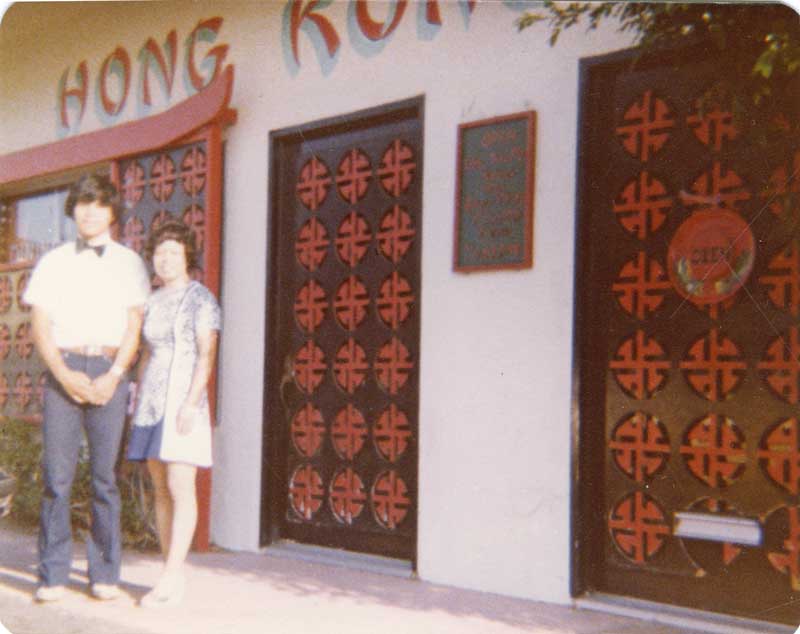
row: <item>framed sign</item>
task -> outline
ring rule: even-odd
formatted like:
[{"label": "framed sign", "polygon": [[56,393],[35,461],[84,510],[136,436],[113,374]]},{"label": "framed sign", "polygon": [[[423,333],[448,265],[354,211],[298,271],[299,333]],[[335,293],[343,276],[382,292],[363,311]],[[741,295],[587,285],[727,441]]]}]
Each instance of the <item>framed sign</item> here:
[{"label": "framed sign", "polygon": [[457,172],[453,270],[463,272],[490,270],[531,268],[533,260],[533,207],[536,119],[534,110],[463,124],[458,127]]}]

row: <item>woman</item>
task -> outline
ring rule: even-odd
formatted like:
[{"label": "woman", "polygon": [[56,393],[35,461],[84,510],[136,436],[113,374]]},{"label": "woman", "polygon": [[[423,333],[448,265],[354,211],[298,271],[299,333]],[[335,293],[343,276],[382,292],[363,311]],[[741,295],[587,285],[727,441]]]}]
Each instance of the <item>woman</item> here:
[{"label": "woman", "polygon": [[150,592],[141,599],[141,606],[151,606],[178,603],[182,597],[184,585],[183,567],[194,533],[197,517],[195,482],[197,467],[211,466],[211,429],[206,390],[213,364],[220,325],[220,309],[212,293],[200,283],[191,280],[188,272],[194,263],[195,248],[191,230],[181,222],[166,222],[149,237],[146,253],[163,285],[150,296],[146,304],[143,332],[147,345],[140,360],[137,402],[127,454],[129,460],[146,460],[154,488],[156,523],[165,564],[159,580]]}]

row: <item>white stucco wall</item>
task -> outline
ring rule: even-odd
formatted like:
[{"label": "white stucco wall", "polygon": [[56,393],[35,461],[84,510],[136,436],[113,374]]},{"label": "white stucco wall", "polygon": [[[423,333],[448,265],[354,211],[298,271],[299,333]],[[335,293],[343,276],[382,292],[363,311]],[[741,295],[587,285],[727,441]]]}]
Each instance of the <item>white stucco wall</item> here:
[{"label": "white stucco wall", "polygon": [[[541,24],[518,35],[513,23],[516,13],[502,2],[479,3],[468,20],[462,3],[441,2],[442,27],[420,30],[422,5],[411,4],[396,31],[379,46],[365,46],[348,25],[348,4],[337,2],[321,11],[335,26],[342,43],[334,65],[324,72],[307,32],[300,32],[300,66],[294,73],[287,64],[281,25],[284,3],[197,3],[185,4],[87,3],[42,13],[32,6],[6,15],[0,46],[0,154],[56,140],[56,89],[63,70],[86,58],[93,78],[103,59],[119,44],[131,53],[137,78],[135,55],[149,36],[161,42],[172,27],[178,31],[180,65],[184,52],[180,43],[200,20],[219,15],[225,19],[216,41],[230,46],[226,62],[235,65],[236,77],[232,106],[238,110],[238,123],[227,131],[222,301],[226,324],[220,356],[220,427],[215,439],[214,493],[212,499],[212,540],[231,549],[258,549],[260,499],[269,131],[423,94],[425,98],[425,142],[423,203],[418,567],[421,578],[442,583],[553,602],[569,601],[570,491],[570,412],[578,59],[622,47],[626,41],[610,30],[585,34],[581,28],[565,33],[555,49],[547,45],[548,30]],[[451,271],[457,124],[530,109],[537,110],[534,267],[526,271],[458,274]],[[79,132],[104,126],[89,105]],[[374,19],[386,18],[387,4],[371,3]],[[171,104],[185,97],[182,83],[176,80]],[[123,121],[138,115],[129,107]]]}]

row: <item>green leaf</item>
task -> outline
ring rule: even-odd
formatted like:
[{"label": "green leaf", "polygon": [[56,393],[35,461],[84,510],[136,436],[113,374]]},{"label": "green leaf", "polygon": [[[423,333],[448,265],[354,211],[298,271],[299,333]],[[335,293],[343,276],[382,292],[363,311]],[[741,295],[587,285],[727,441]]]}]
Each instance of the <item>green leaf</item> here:
[{"label": "green leaf", "polygon": [[527,12],[519,17],[516,21],[518,31],[521,31],[532,26],[537,23],[547,20],[546,16],[536,13],[527,13]]},{"label": "green leaf", "polygon": [[772,74],[775,55],[775,50],[767,49],[758,58],[753,68],[753,74],[759,74],[768,80]]}]

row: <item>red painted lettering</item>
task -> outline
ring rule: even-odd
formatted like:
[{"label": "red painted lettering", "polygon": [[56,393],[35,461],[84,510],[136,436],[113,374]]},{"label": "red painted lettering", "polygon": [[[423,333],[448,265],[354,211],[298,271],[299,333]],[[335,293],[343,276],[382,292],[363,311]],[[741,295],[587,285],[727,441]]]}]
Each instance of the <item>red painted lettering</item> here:
[{"label": "red painted lettering", "polygon": [[64,127],[69,127],[67,108],[67,99],[77,99],[80,106],[78,118],[78,123],[82,119],[86,105],[88,76],[86,60],[79,63],[75,73],[75,79],[78,85],[74,88],[67,89],[67,84],[69,72],[69,67],[65,70],[61,78],[58,91],[59,95],[61,123]]},{"label": "red painted lettering", "polygon": [[393,10],[393,15],[391,23],[386,28],[386,23],[373,20],[369,12],[368,4],[367,0],[356,0],[356,20],[361,31],[369,40],[378,41],[387,37],[396,29],[406,9],[407,0],[395,0]]},{"label": "red painted lettering", "polygon": [[191,83],[195,90],[199,91],[215,79],[221,69],[228,50],[228,45],[219,45],[211,49],[202,60],[213,58],[214,62],[213,69],[210,76],[205,81],[198,71],[195,61],[195,50],[198,40],[203,40],[213,42],[216,38],[223,21],[222,17],[215,17],[204,21],[199,22],[189,37],[187,67]]},{"label": "red painted lettering", "polygon": [[290,40],[295,63],[299,65],[299,30],[304,21],[308,20],[316,26],[325,44],[329,56],[333,57],[340,47],[340,39],[335,29],[329,20],[315,10],[319,4],[319,0],[312,0],[304,9],[302,0],[293,0],[291,9],[290,22]]},{"label": "red painted lettering", "polygon": [[438,0],[427,0],[426,5],[426,20],[429,24],[440,25],[442,24],[439,8]]},{"label": "red painted lettering", "polygon": [[[126,50],[121,47],[117,47],[103,62],[98,78],[98,84],[102,107],[105,113],[111,116],[117,115],[124,107],[128,95],[130,84],[130,59]],[[121,85],[121,94],[119,98],[116,102],[109,96],[108,85],[108,79],[111,74],[121,75],[119,80]]]},{"label": "red painted lettering", "polygon": [[177,50],[177,38],[176,31],[172,30],[167,36],[164,47],[169,55],[169,66],[162,50],[153,38],[148,39],[140,52],[142,80],[142,100],[145,105],[152,105],[150,86],[150,69],[154,64],[159,71],[166,87],[166,98],[170,99],[175,74]]}]

